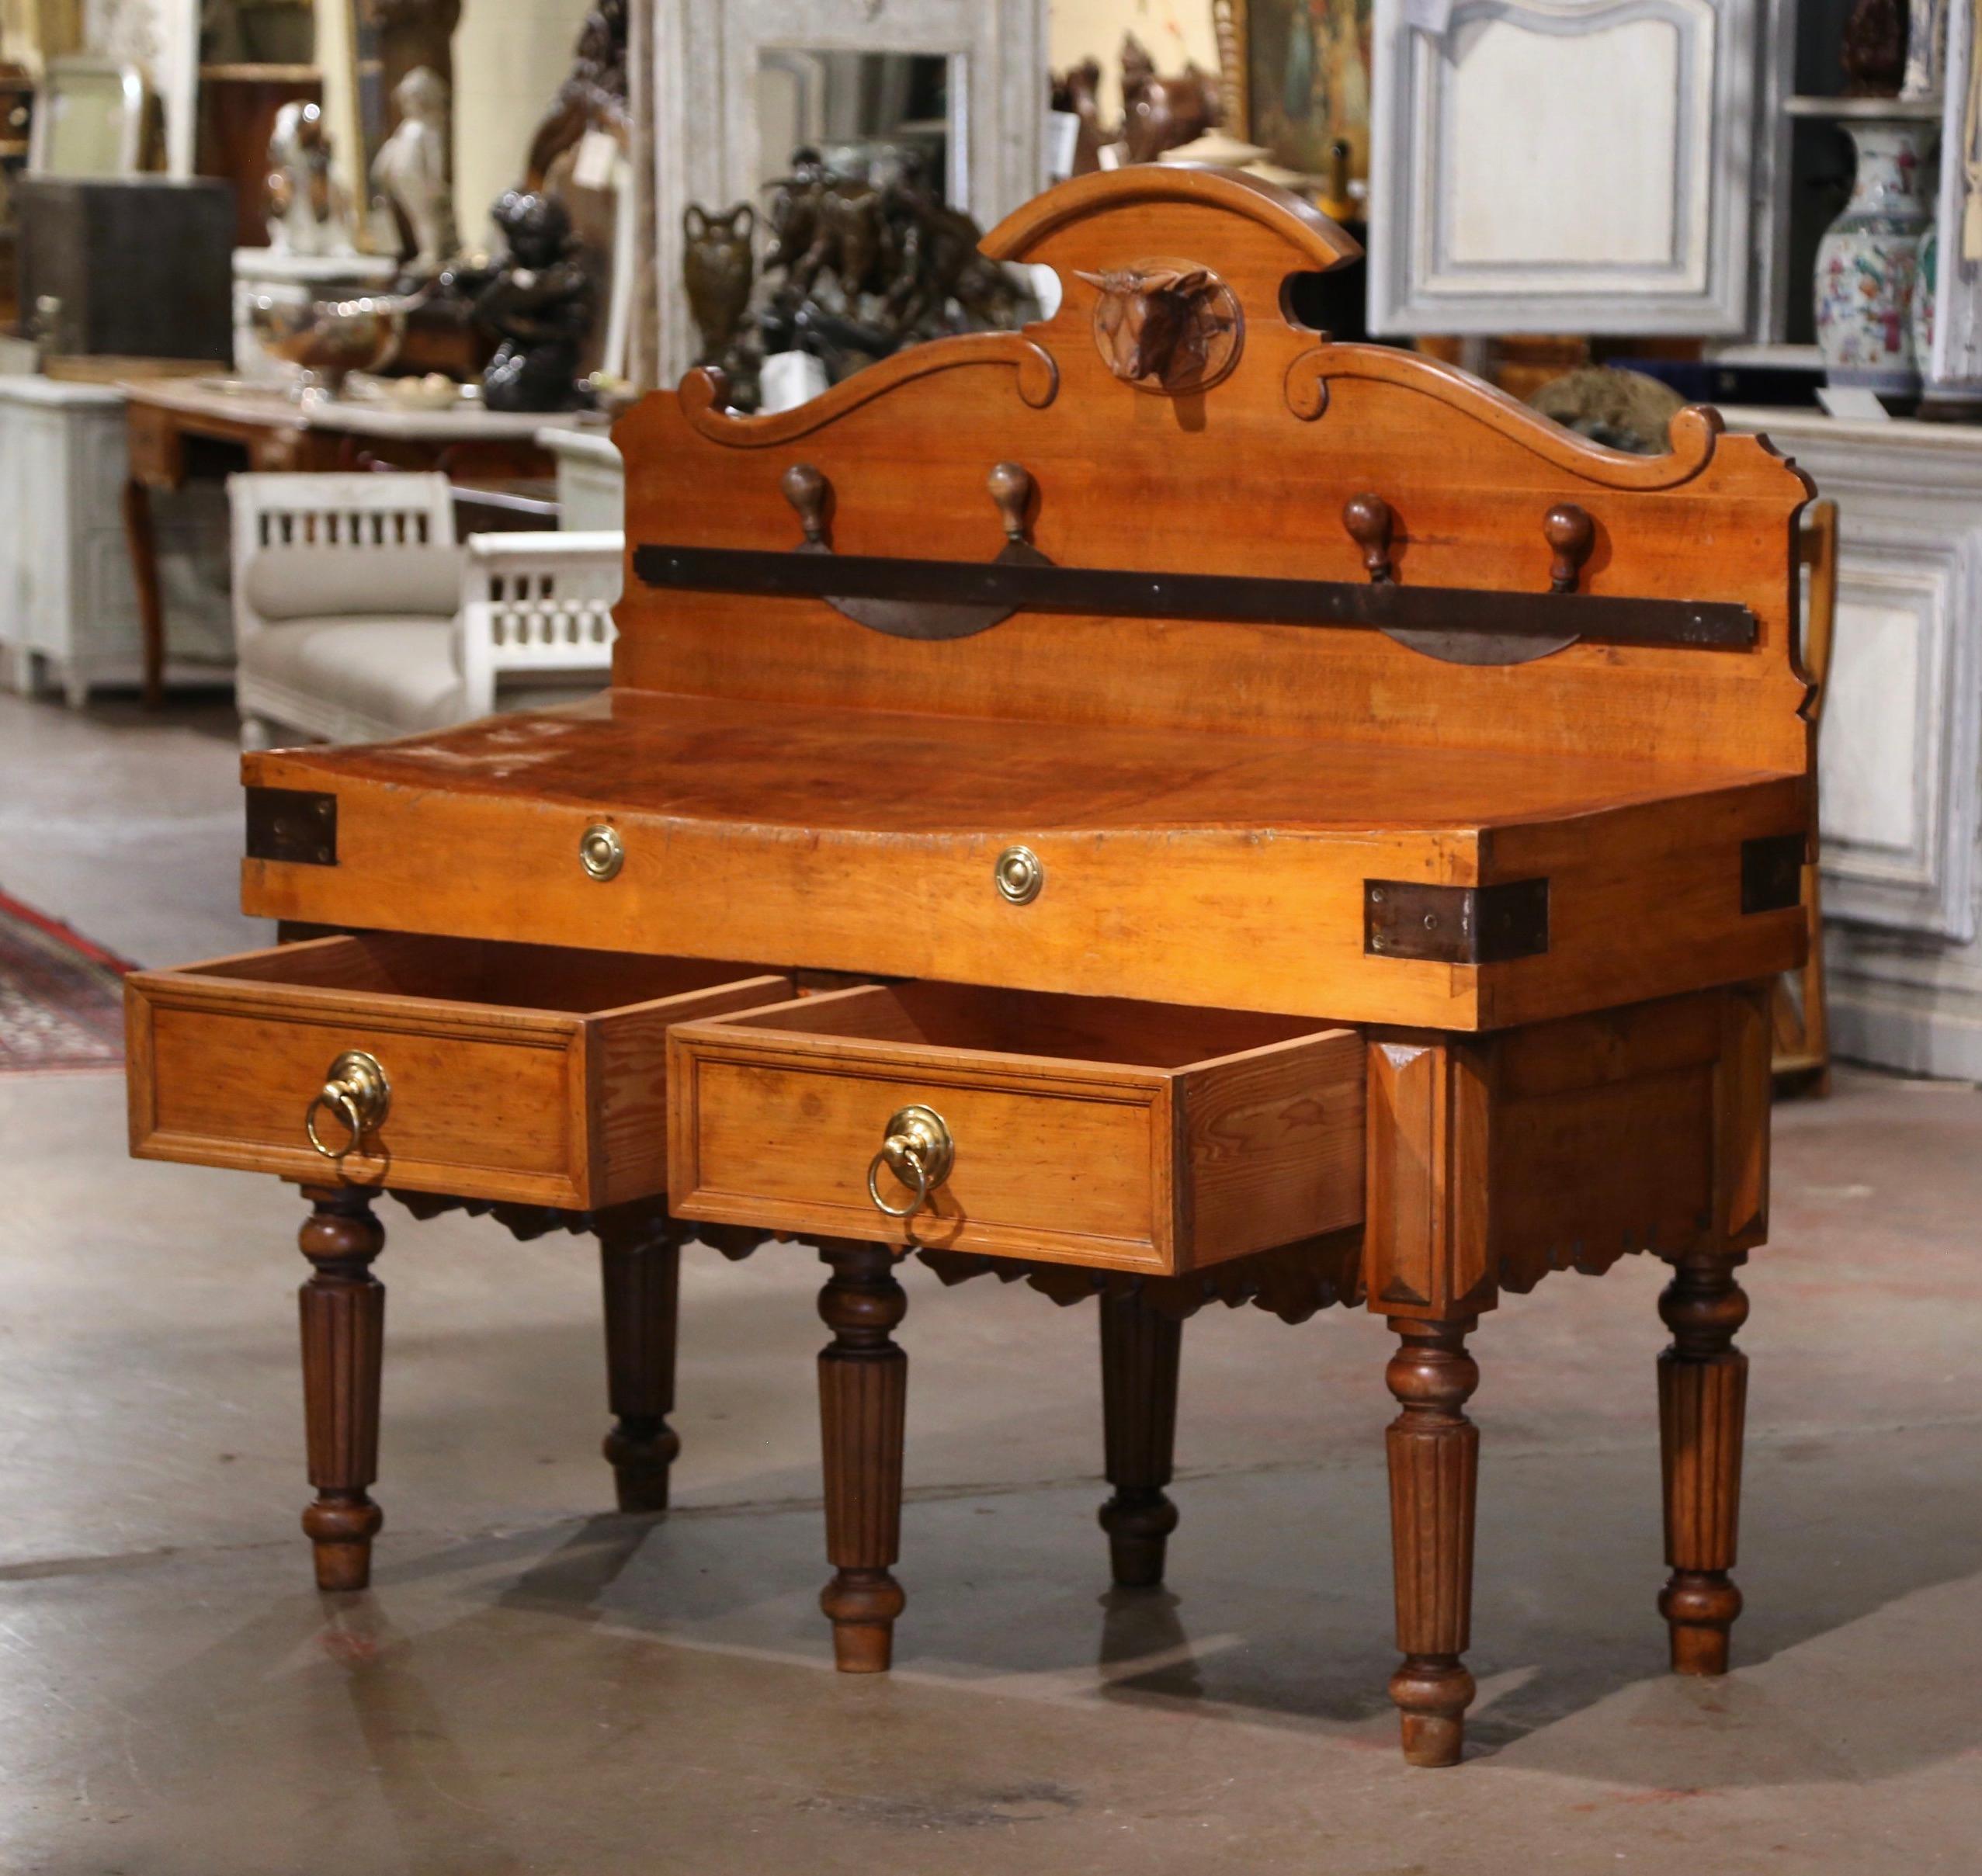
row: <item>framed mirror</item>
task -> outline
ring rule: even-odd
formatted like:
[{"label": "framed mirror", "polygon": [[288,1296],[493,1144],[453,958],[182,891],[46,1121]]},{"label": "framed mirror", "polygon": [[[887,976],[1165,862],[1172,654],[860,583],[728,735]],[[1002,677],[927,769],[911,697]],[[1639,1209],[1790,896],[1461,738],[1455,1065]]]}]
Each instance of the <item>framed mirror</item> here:
[{"label": "framed mirror", "polygon": [[651,12],[647,108],[653,120],[651,227],[661,383],[674,383],[696,358],[699,344],[684,286],[684,211],[692,203],[719,217],[745,203],[761,212],[769,199],[764,185],[787,173],[794,148],[836,147],[861,164],[886,168],[911,151],[935,166],[924,173],[949,202],[988,227],[1043,187],[1047,0],[890,0],[885,8],[838,0],[677,0]]},{"label": "framed mirror", "polygon": [[789,173],[793,154],[804,147],[816,150],[828,172],[882,186],[900,181],[912,171],[949,203],[968,196],[964,140],[951,118],[949,97],[967,79],[963,61],[939,54],[820,50],[769,47],[762,52],[757,79],[761,192]]}]

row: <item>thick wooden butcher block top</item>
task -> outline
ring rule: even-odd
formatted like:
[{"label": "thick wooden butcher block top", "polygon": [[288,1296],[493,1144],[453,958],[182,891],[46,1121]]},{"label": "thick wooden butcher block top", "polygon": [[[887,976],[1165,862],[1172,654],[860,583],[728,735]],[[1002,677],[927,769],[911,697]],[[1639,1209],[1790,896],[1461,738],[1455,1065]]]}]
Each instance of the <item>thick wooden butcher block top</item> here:
[{"label": "thick wooden butcher block top", "polygon": [[[380,746],[252,754],[245,910],[278,918],[1154,999],[1449,1030],[1490,1028],[1765,975],[1800,959],[1796,875],[1810,820],[1807,687],[1794,658],[1794,529],[1807,484],[1762,442],[1722,437],[1711,412],[1685,413],[1667,456],[1632,458],[1586,443],[1473,381],[1409,352],[1332,344],[1282,314],[1283,282],[1354,252],[1345,236],[1290,196],[1218,172],[1151,168],[1086,178],[1043,196],[986,238],[991,256],[1053,265],[1066,290],[1056,314],[1022,333],[960,336],[899,354],[793,412],[731,416],[714,373],[644,401],[616,430],[627,470],[629,564],[611,691],[587,702]],[[925,587],[992,563],[1008,605],[959,626],[939,603],[877,599],[903,563]],[[1125,331],[1173,338],[1181,305],[1197,336],[1140,380]],[[588,831],[607,827],[618,852],[602,879],[580,862]]]}]

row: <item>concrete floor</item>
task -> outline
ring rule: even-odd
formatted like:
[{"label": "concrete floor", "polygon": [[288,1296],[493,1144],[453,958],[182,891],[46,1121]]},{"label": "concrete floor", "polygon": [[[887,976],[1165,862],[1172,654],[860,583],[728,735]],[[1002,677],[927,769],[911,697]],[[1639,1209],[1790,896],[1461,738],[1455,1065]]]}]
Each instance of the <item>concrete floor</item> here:
[{"label": "concrete floor", "polygon": [[[953,1292],[911,1269],[909,1484],[897,1672],[880,1681],[837,1677],[814,1600],[822,1578],[812,1375],[815,1260],[776,1247],[738,1266],[691,1250],[685,1282],[679,1508],[663,1521],[606,1516],[602,1354],[589,1246],[569,1239],[519,1247],[486,1222],[389,1220],[383,1536],[371,1593],[321,1599],[309,1587],[293,1314],[295,1199],[274,1181],[126,1161],[116,1076],[0,1078],[0,1870],[89,1876],[520,1876],[522,1872],[1328,1871],[1330,1876],[1982,1870],[1982,1269],[1973,1252],[1982,1176],[1982,1102],[1972,1088],[1845,1074],[1834,1098],[1779,1116],[1774,1245],[1751,1265],[1752,1389],[1736,1673],[1706,1684],[1664,1674],[1653,1368],[1659,1268],[1630,1259],[1600,1282],[1561,1275],[1487,1319],[1477,1337],[1483,1460],[1471,1756],[1454,1771],[1410,1772],[1394,1751],[1380,1326],[1341,1311],[1293,1329],[1250,1311],[1201,1315],[1186,1332],[1178,1532],[1167,1592],[1106,1593],[1092,1313],[981,1281]],[[148,962],[225,950],[256,935],[228,912],[239,825],[224,713],[88,717],[0,699],[0,885]]]}]

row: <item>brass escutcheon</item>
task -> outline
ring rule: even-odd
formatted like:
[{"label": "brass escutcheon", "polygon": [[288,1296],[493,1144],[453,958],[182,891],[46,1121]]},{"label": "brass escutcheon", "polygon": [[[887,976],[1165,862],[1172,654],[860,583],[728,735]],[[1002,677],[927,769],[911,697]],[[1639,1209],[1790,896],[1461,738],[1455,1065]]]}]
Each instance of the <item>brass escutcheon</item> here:
[{"label": "brass escutcheon", "polygon": [[592,879],[602,883],[616,877],[623,865],[625,853],[623,841],[616,829],[606,824],[595,824],[585,828],[578,846],[583,869]]},{"label": "brass escutcheon", "polygon": [[1037,898],[1043,886],[1044,867],[1036,855],[1026,846],[1015,844],[1001,852],[994,864],[994,880],[998,891],[1008,902],[1022,906]]},{"label": "brass escutcheon", "polygon": [[[876,1208],[888,1217],[908,1219],[924,1206],[932,1191],[946,1180],[953,1164],[954,1146],[948,1126],[940,1115],[925,1104],[915,1104],[898,1110],[888,1119],[885,1141],[870,1163],[866,1177],[868,1194]],[[912,1187],[914,1196],[906,1208],[890,1204],[883,1196],[877,1181],[883,1166],[887,1167],[902,1184]]]},{"label": "brass escutcheon", "polygon": [[[330,1065],[325,1084],[306,1109],[305,1130],[310,1145],[322,1156],[337,1163],[359,1147],[364,1135],[382,1123],[390,1108],[390,1088],[384,1069],[376,1058],[366,1052],[353,1050],[341,1053]],[[333,1150],[318,1134],[316,1123],[319,1108],[331,1109],[348,1132],[345,1142]]]}]

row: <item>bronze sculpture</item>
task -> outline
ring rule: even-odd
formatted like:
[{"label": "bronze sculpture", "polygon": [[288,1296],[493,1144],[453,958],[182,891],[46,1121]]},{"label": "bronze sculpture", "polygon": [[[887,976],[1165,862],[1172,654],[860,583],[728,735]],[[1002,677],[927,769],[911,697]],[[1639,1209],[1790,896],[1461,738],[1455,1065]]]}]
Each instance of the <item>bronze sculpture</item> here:
[{"label": "bronze sculpture", "polygon": [[533,135],[525,163],[523,187],[533,191],[543,188],[556,159],[592,130],[603,130],[624,144],[630,135],[627,72],[629,22],[626,0],[600,0],[586,15],[575,49],[572,68],[561,83],[548,109]]},{"label": "bronze sculpture", "polygon": [[1165,151],[1193,140],[1221,121],[1222,107],[1220,78],[1191,63],[1180,77],[1165,78],[1157,73],[1153,57],[1132,33],[1125,36],[1120,58],[1124,114],[1122,136],[1130,162],[1154,162]]},{"label": "bronze sculpture", "polygon": [[745,202],[717,216],[692,203],[684,208],[684,276],[691,312],[703,342],[697,363],[728,367],[748,310],[755,272],[753,243],[757,217],[751,205]]},{"label": "bronze sculpture", "polygon": [[1111,130],[1102,127],[1099,109],[1101,66],[1092,57],[1050,79],[1051,108],[1072,114],[1078,121],[1070,175],[1085,175],[1101,168],[1103,147],[1119,144],[1126,161],[1155,161],[1166,151],[1191,141],[1224,121],[1223,80],[1192,62],[1178,77],[1160,76],[1153,56],[1133,32],[1125,34],[1119,57],[1123,121]]},{"label": "bronze sculpture", "polygon": [[443,281],[470,296],[473,320],[501,341],[481,380],[484,405],[492,411],[555,412],[581,407],[587,400],[578,382],[580,355],[595,316],[597,297],[578,254],[569,214],[560,201],[547,196],[510,189],[494,205],[493,217],[509,245],[506,258],[492,267],[455,269]]},{"label": "bronze sculpture", "polygon": [[1096,172],[1101,166],[1099,151],[1103,144],[1113,140],[1102,130],[1099,120],[1099,90],[1102,73],[1099,61],[1091,57],[1051,79],[1050,100],[1052,109],[1074,116],[1078,123],[1069,176],[1077,176]]},{"label": "bronze sculpture", "polygon": [[946,203],[926,181],[918,153],[893,148],[876,166],[885,179],[835,173],[814,148],[796,151],[788,174],[771,183],[764,220],[769,238],[755,313],[727,328],[726,308],[740,295],[748,304],[749,231],[738,229],[738,209],[724,219],[690,210],[684,269],[692,310],[703,337],[703,361],[723,369],[734,408],[756,408],[758,368],[769,354],[803,350],[821,359],[832,383],[908,344],[946,332],[1016,325],[1023,295],[1011,276],[977,251],[981,232],[970,216]]}]

